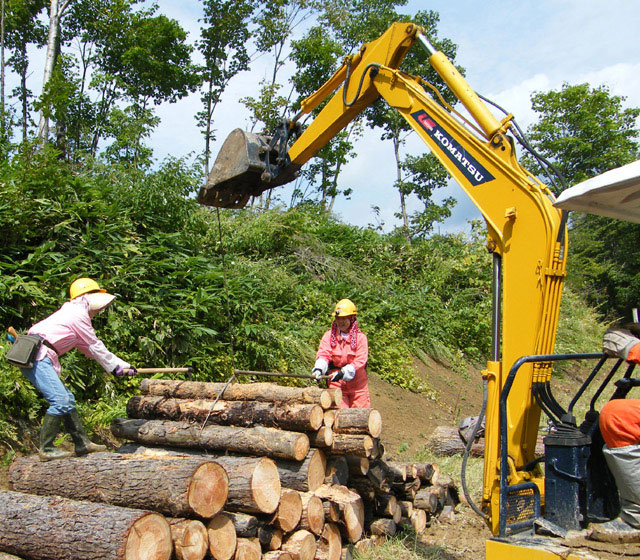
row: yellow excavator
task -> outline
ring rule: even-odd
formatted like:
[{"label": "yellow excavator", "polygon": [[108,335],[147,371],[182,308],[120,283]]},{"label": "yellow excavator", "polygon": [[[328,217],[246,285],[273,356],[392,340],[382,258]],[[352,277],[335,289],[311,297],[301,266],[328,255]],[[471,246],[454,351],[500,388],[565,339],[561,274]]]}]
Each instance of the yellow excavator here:
[{"label": "yellow excavator", "polygon": [[[616,516],[615,490],[601,460],[591,454],[598,412],[578,427],[572,408],[587,386],[586,381],[566,411],[554,398],[550,386],[553,362],[569,359],[593,360],[595,366],[587,381],[591,383],[606,361],[604,354],[553,355],[567,255],[566,212],[555,207],[552,191],[517,161],[515,142],[531,150],[510,113],[498,120],[447,57],[433,46],[421,28],[411,23],[393,23],[385,33],[350,56],[326,83],[302,102],[299,113],[270,134],[255,134],[235,129],[225,141],[198,200],[206,205],[237,209],[266,190],[293,181],[301,167],[369,105],[381,97],[404,117],[482,213],[488,229],[488,248],[493,260],[492,351],[483,375],[485,394],[482,416],[486,416],[482,504],[472,506],[486,521],[494,536],[486,542],[487,558],[580,558],[553,538],[594,520],[606,520]],[[417,43],[425,49],[430,63],[467,111],[471,120],[447,104],[437,90],[422,78],[402,72],[399,67],[408,50]],[[553,428],[547,436],[545,457],[537,457],[535,451],[542,410],[549,417]],[[300,120],[324,103],[323,107],[306,128]]]}]

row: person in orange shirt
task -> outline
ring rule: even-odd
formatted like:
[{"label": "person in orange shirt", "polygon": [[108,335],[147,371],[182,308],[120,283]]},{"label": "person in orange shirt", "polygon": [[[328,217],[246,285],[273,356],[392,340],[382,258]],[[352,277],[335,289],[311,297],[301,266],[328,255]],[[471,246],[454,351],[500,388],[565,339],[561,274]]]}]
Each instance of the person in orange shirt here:
[{"label": "person in orange shirt", "polygon": [[324,333],[319,345],[312,373],[317,379],[329,372],[331,376],[329,383],[329,388],[341,388],[343,397],[341,408],[371,408],[366,368],[368,357],[368,341],[366,335],[359,330],[356,318],[358,312],[355,305],[350,299],[342,299],[336,304],[331,329]]},{"label": "person in orange shirt", "polygon": [[[640,542],[640,399],[615,399],[606,403],[600,412],[599,425],[605,444],[603,451],[607,464],[615,479],[620,499],[621,509],[619,517],[611,521],[600,524],[593,524],[592,539],[609,541],[612,537],[623,542]],[[603,350],[605,354],[623,359],[631,363],[640,364],[640,340],[627,329],[613,328],[606,332],[603,339]]]}]

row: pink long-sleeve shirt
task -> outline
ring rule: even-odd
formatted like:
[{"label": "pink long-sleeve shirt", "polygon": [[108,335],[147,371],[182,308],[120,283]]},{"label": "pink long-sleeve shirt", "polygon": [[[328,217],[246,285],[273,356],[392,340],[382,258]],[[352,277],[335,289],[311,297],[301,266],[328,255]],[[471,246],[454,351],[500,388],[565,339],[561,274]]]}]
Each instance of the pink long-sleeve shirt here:
[{"label": "pink long-sleeve shirt", "polygon": [[[129,364],[108,351],[103,342],[98,339],[93,328],[89,314],[89,303],[83,295],[75,299],[65,303],[59,310],[31,327],[28,332],[42,337],[55,347],[60,356],[71,350],[76,348],[83,354],[97,361],[105,371],[111,372],[119,365],[124,369],[131,368]],[[40,360],[49,357],[56,372],[60,375],[61,369],[57,353],[43,344],[36,360]]]},{"label": "pink long-sleeve shirt", "polygon": [[328,330],[323,336],[320,342],[316,357],[316,359],[323,359],[335,366],[334,370],[339,369],[348,364],[352,364],[356,370],[356,374],[353,380],[348,382],[340,381],[336,383],[332,382],[332,386],[339,386],[344,391],[351,392],[363,389],[368,386],[366,369],[365,369],[368,359],[368,341],[366,335],[360,331],[357,334],[357,342],[355,351],[351,348],[349,337],[345,337],[340,334],[336,337],[337,341],[336,347],[332,348],[330,343],[331,335],[331,330]]}]

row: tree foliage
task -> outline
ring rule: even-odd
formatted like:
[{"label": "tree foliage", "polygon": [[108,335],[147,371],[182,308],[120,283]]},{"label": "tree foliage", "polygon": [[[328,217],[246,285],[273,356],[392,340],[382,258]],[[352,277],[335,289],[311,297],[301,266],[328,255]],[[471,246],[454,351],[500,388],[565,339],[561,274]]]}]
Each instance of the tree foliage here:
[{"label": "tree foliage", "polygon": [[[568,186],[635,160],[639,155],[637,118],[640,114],[639,108],[624,108],[624,98],[612,95],[606,85],[593,88],[586,84],[572,85],[564,84],[560,90],[533,94],[532,99],[533,108],[539,115],[539,121],[531,126],[529,132],[534,147],[558,168],[565,178]],[[574,213],[571,220],[569,282],[607,317],[631,319],[630,309],[640,303],[640,226],[603,217]],[[525,163],[538,174],[542,171],[536,161],[526,158]]]}]

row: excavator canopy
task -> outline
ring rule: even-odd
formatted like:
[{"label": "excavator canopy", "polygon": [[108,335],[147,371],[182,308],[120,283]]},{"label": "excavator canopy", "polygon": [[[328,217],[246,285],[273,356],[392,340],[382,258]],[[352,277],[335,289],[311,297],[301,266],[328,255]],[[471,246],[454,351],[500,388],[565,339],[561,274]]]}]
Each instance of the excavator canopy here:
[{"label": "excavator canopy", "polygon": [[567,210],[573,210],[610,217],[631,222],[640,223],[640,160],[609,171],[582,182],[562,192],[554,204],[556,207]]}]

